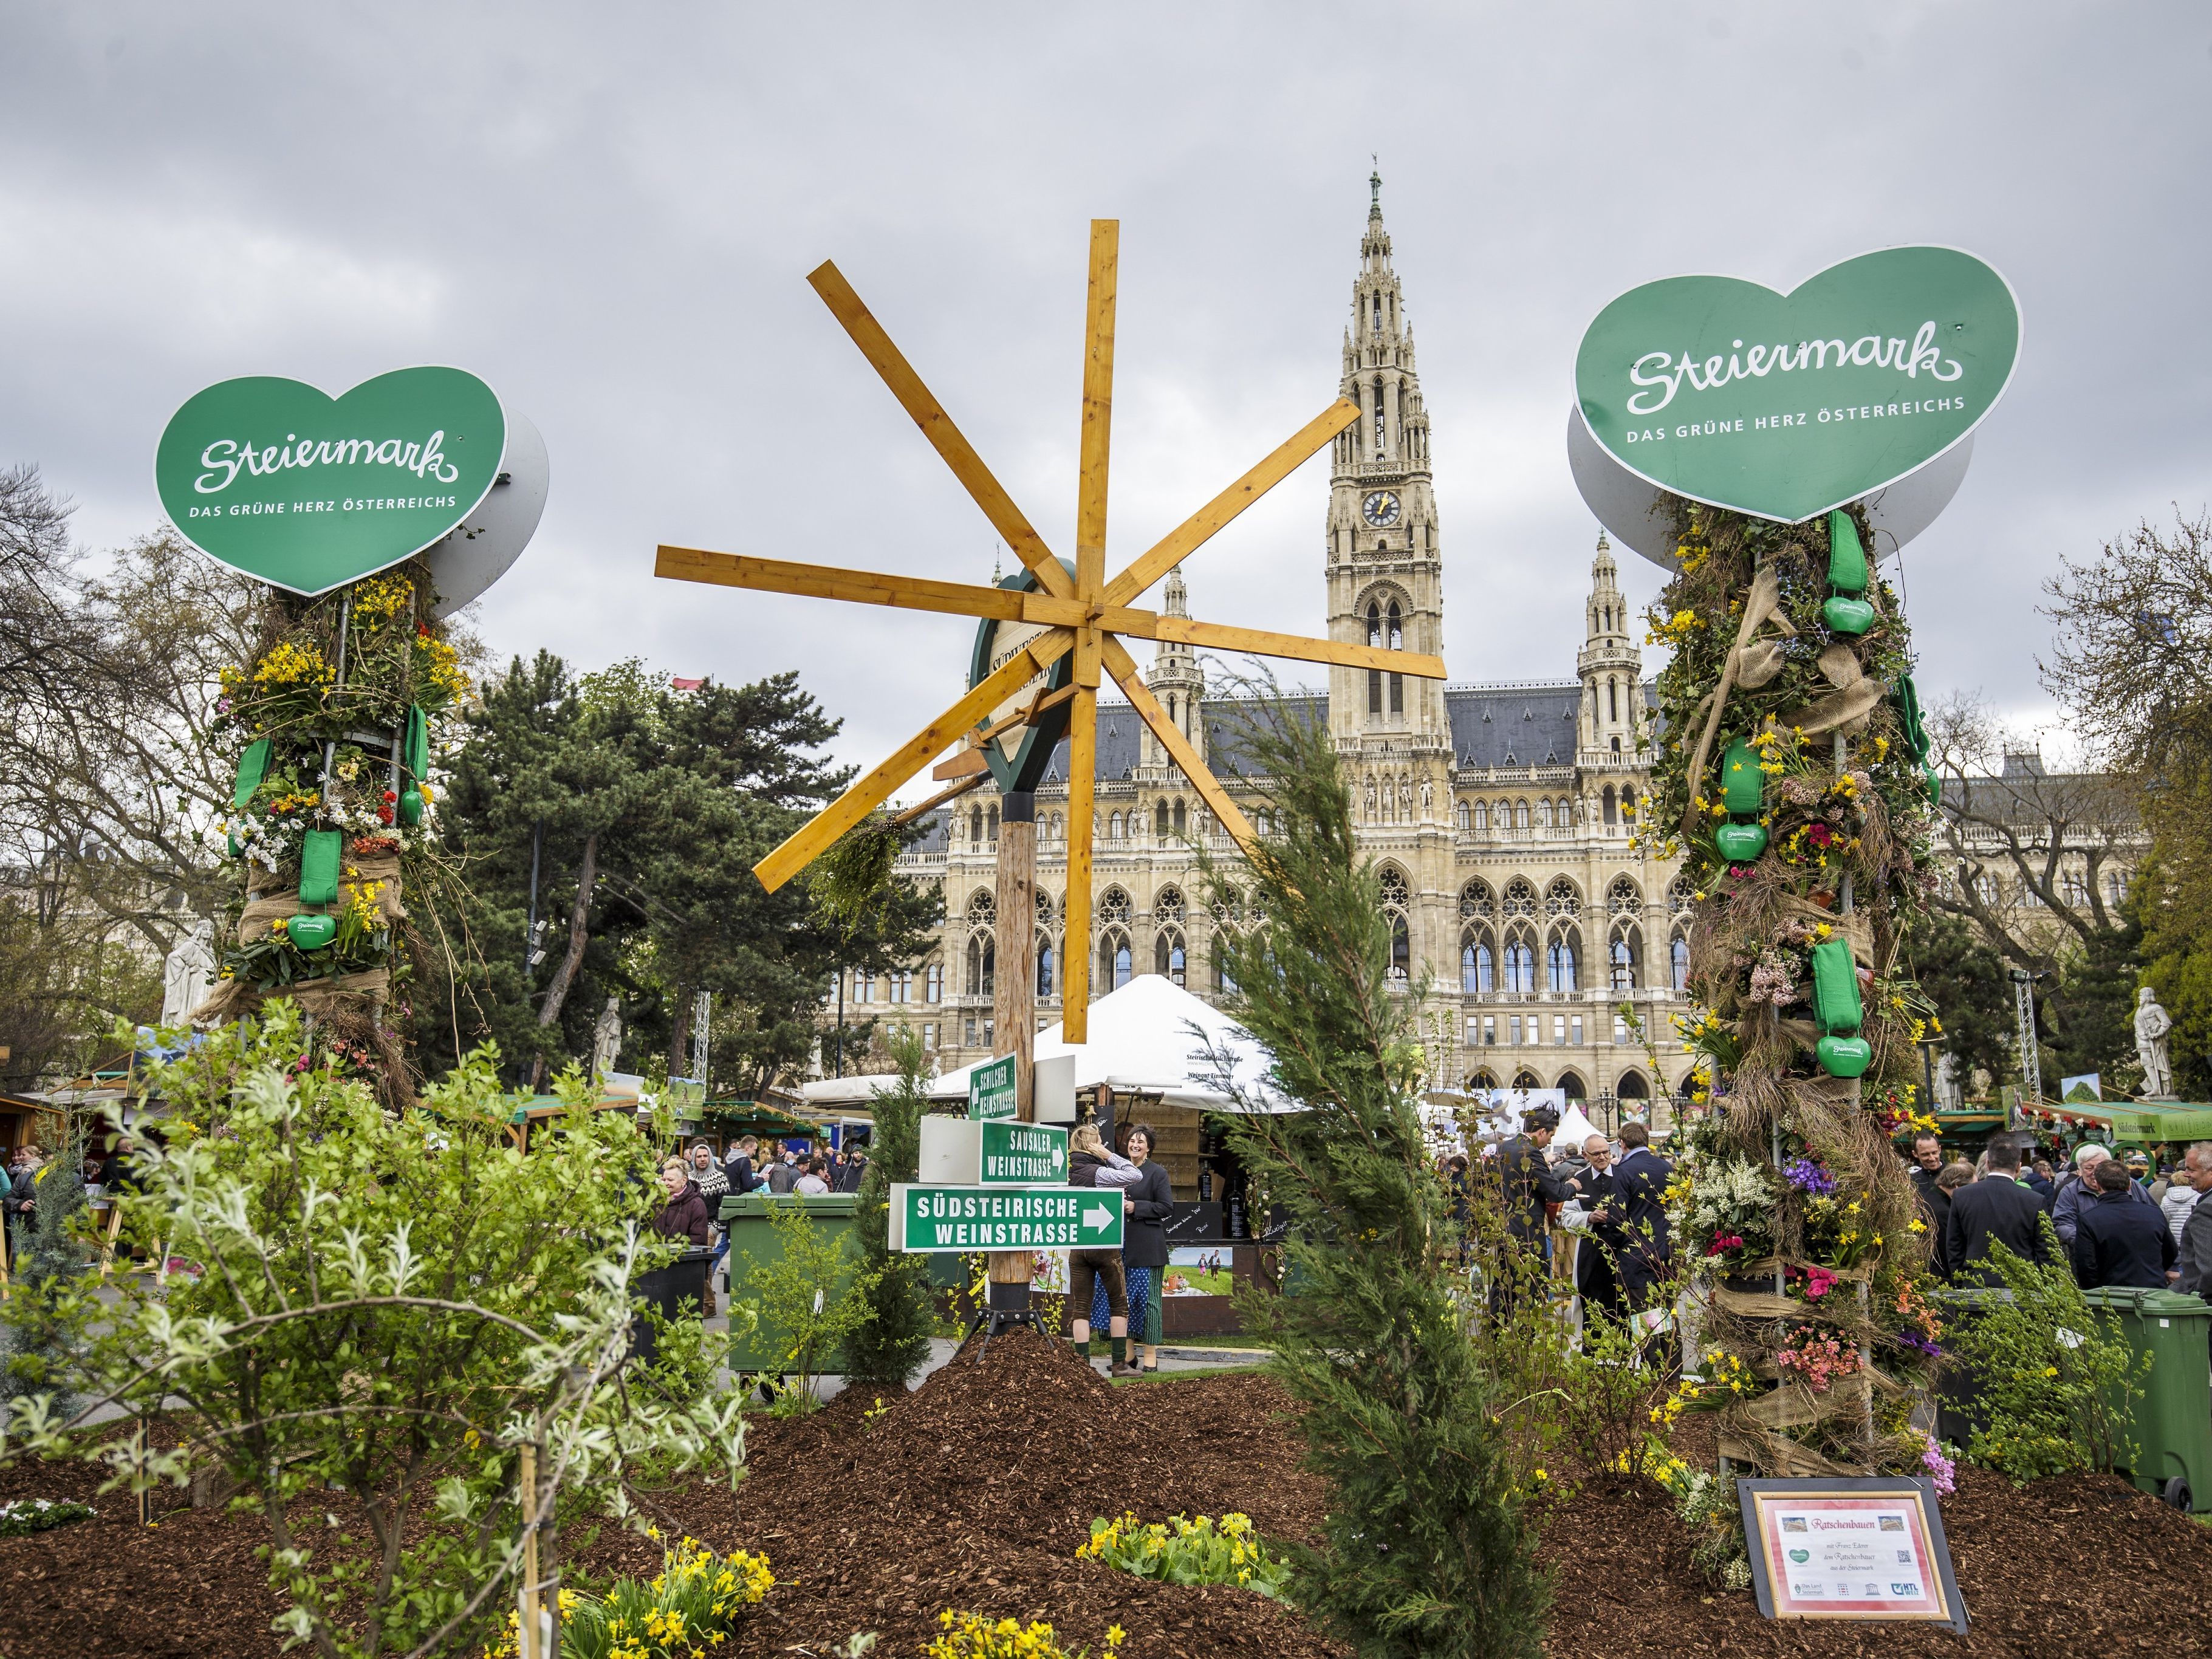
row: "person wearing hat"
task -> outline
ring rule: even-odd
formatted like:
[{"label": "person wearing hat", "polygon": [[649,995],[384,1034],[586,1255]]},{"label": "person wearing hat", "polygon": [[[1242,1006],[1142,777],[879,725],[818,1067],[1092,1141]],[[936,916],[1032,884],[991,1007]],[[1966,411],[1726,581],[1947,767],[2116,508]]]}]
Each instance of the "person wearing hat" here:
[{"label": "person wearing hat", "polygon": [[1560,1115],[1556,1108],[1539,1104],[1522,1113],[1520,1131],[1498,1144],[1495,1165],[1502,1185],[1508,1237],[1527,1252],[1528,1262],[1509,1265],[1492,1289],[1492,1310],[1502,1316],[1510,1310],[1516,1288],[1511,1281],[1515,1271],[1541,1273],[1549,1205],[1567,1203],[1581,1190],[1576,1180],[1553,1174],[1545,1155],[1558,1128]]}]

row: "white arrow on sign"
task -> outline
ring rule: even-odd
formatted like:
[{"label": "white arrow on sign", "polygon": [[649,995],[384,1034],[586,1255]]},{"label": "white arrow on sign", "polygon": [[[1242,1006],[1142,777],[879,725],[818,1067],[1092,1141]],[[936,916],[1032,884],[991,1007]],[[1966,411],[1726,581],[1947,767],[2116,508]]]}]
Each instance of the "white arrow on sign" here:
[{"label": "white arrow on sign", "polygon": [[1097,1208],[1085,1211],[1083,1218],[1085,1224],[1093,1228],[1103,1230],[1109,1225],[1114,1218],[1112,1211],[1102,1206]]}]

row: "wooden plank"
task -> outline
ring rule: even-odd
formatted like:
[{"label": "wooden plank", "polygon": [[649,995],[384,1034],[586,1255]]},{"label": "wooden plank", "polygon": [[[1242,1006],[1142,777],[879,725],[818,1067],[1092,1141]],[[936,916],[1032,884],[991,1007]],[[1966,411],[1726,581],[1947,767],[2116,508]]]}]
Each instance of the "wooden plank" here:
[{"label": "wooden plank", "polygon": [[969,792],[988,781],[989,774],[986,769],[964,778],[914,807],[904,809],[891,818],[890,823],[895,827],[902,826]]},{"label": "wooden plank", "polygon": [[1358,404],[1341,398],[1139,558],[1105,586],[1103,599],[1108,605],[1125,605],[1138,598],[1184,557],[1210,538],[1358,417]]},{"label": "wooden plank", "polygon": [[[665,545],[658,548],[654,573],[659,577],[939,613],[1058,627],[1077,627],[1090,619],[1090,608],[1077,600],[992,586]],[[1106,614],[1130,621],[1145,638],[1153,612],[1120,610]]]},{"label": "wooden plank", "polygon": [[931,775],[933,781],[940,781],[988,773],[988,760],[979,748],[969,747],[959,751],[951,758],[933,767]]},{"label": "wooden plank", "polygon": [[1150,690],[1133,659],[1118,640],[1109,637],[1103,644],[1104,664],[1139,714],[1223,825],[1242,847],[1251,848],[1258,840],[1251,824]]},{"label": "wooden plank", "polygon": [[1036,572],[1048,592],[1064,598],[1074,597],[1074,585],[1042,538],[832,262],[825,262],[808,276],[808,281],[993,525],[1025,567]]},{"label": "wooden plank", "polygon": [[1442,679],[1447,675],[1440,656],[1200,622],[1162,614],[1149,637],[1225,650],[1399,672],[1419,678]]},{"label": "wooden plank", "polygon": [[754,872],[770,892],[781,888],[998,704],[1073,648],[1074,635],[1063,629],[1041,635],[981,682],[755,866]]},{"label": "wooden plank", "polygon": [[1075,658],[1072,678],[1078,686],[1094,690],[1099,685],[1102,677],[1100,657],[1101,632],[1097,627],[1084,627],[1075,630]]},{"label": "wooden plank", "polygon": [[1115,330],[1118,277],[1118,221],[1094,219],[1091,222],[1079,453],[1079,499],[1077,511],[1076,592],[1095,599],[1103,588]]},{"label": "wooden plank", "polygon": [[1063,1038],[1071,1044],[1086,1042],[1090,976],[1097,720],[1097,693],[1092,689],[1078,687],[1071,717],[1066,890],[1063,899],[1062,970]]}]

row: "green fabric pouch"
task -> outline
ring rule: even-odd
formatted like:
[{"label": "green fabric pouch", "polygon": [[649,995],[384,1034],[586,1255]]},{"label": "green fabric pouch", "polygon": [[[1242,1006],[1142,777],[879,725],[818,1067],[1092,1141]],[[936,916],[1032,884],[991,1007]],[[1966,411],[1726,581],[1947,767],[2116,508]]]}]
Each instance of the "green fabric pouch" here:
[{"label": "green fabric pouch", "polygon": [[1840,593],[1854,596],[1863,594],[1869,581],[1868,566],[1856,525],[1847,512],[1838,508],[1828,514],[1831,550],[1828,571],[1829,586]]},{"label": "green fabric pouch", "polygon": [[1811,952],[1815,1019],[1825,1032],[1848,1036],[1858,1033],[1863,1020],[1856,964],[1849,942],[1838,937],[1815,945]]},{"label": "green fabric pouch", "polygon": [[1729,744],[1721,762],[1722,803],[1730,815],[1755,815],[1762,810],[1765,780],[1758,753],[1745,741],[1739,738]]},{"label": "green fabric pouch", "polygon": [[302,840],[299,896],[302,904],[317,905],[333,903],[337,898],[343,837],[338,830],[317,830],[306,832]]},{"label": "green fabric pouch", "polygon": [[265,779],[272,753],[272,739],[264,735],[246,746],[239,757],[234,789],[234,808],[244,808]]}]

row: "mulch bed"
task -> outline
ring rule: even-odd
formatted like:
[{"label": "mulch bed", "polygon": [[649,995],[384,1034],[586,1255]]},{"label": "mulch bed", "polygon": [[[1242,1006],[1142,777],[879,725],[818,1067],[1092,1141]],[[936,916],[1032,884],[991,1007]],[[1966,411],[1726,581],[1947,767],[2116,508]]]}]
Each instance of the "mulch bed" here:
[{"label": "mulch bed", "polygon": [[[750,1473],[737,1492],[701,1481],[647,1495],[665,1532],[767,1553],[780,1583],[729,1652],[740,1656],[825,1653],[857,1630],[878,1631],[881,1659],[912,1659],[945,1607],[1052,1621],[1069,1644],[1097,1646],[1109,1624],[1126,1628],[1127,1659],[1216,1655],[1297,1659],[1346,1655],[1277,1605],[1241,1589],[1157,1585],[1073,1557],[1096,1516],[1247,1512],[1266,1535],[1309,1536],[1323,1513],[1325,1486],[1296,1468],[1300,1444],[1282,1392],[1263,1376],[1197,1374],[1113,1388],[1057,1348],[1018,1331],[995,1340],[980,1365],[963,1357],[870,1419],[872,1396],[846,1396],[804,1420],[753,1422]],[[1943,1516],[1973,1630],[1964,1640],[1923,1626],[1769,1623],[1749,1594],[1716,1591],[1698,1580],[1666,1494],[1642,1479],[1595,1477],[1546,1517],[1540,1548],[1559,1575],[1551,1652],[1560,1659],[1681,1659],[1686,1656],[2096,1656],[2195,1650],[2200,1625],[2190,1594],[2212,1577],[2212,1531],[2108,1477],[2069,1476],[2017,1490],[1998,1477],[1965,1468]],[[255,1553],[267,1536],[259,1519],[178,1510],[151,1531],[136,1526],[128,1498],[94,1498],[97,1472],[68,1464],[0,1470],[0,1500],[27,1496],[95,1501],[97,1519],[0,1546],[0,1656],[255,1659],[280,1651],[268,1623],[280,1609]],[[563,1540],[592,1575],[656,1571],[660,1546],[611,1527]]]}]

